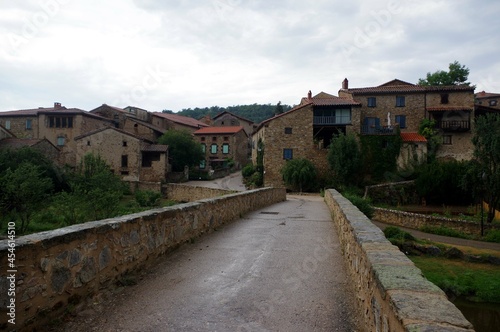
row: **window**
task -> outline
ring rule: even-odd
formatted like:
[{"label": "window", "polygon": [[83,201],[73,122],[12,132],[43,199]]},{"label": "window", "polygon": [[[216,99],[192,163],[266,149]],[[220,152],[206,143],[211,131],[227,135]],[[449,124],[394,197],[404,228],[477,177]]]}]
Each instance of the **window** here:
[{"label": "window", "polygon": [[205,137],[201,137],[201,141],[204,142],[205,141]]},{"label": "window", "polygon": [[222,139],[225,141],[229,141],[229,137],[227,136],[226,136]]},{"label": "window", "polygon": [[405,96],[396,96],[396,107],[404,107],[405,105]]},{"label": "window", "polygon": [[222,153],[224,154],[228,154],[229,152],[229,144],[223,144],[222,147]]},{"label": "window", "polygon": [[206,151],[206,144],[201,144],[201,149],[204,154]]},{"label": "window", "polygon": [[286,134],[292,134],[292,128],[290,127],[285,127],[284,132]]},{"label": "window", "polygon": [[205,160],[201,160],[199,166],[200,169],[204,169],[206,166],[206,162]]},{"label": "window", "polygon": [[283,149],[283,159],[288,160],[294,159],[293,158],[293,150],[291,149]]},{"label": "window", "polygon": [[489,106],[497,106],[497,100],[490,100],[489,102]]},{"label": "window", "polygon": [[27,119],[26,122],[26,129],[31,130],[32,128],[32,121],[31,119]]},{"label": "window", "polygon": [[398,123],[400,128],[406,128],[406,115],[396,115],[396,123]]},{"label": "window", "polygon": [[448,104],[449,102],[449,94],[441,94],[441,104]]},{"label": "window", "polygon": [[121,158],[121,167],[125,167],[124,168],[128,167],[128,155],[122,155]]},{"label": "window", "polygon": [[335,123],[338,124],[350,124],[351,122],[351,110],[349,109],[338,109],[337,111],[336,109],[335,116],[336,119]]},{"label": "window", "polygon": [[445,135],[441,136],[443,137],[443,145],[452,145],[452,136],[450,135]]},{"label": "window", "polygon": [[217,137],[212,137],[212,141],[215,141],[213,142],[217,141]]},{"label": "window", "polygon": [[73,117],[68,116],[64,117],[58,116],[50,116],[48,119],[48,123],[50,128],[72,128],[73,126]]},{"label": "window", "polygon": [[11,124],[10,120],[6,120],[5,123],[5,128],[9,130],[11,129]]},{"label": "window", "polygon": [[65,144],[65,137],[61,136],[60,135],[57,139],[57,146],[64,146]]},{"label": "window", "polygon": [[376,97],[368,97],[367,100],[367,106],[370,107],[376,107]]},{"label": "window", "polygon": [[217,144],[212,144],[211,147],[211,152],[212,154],[216,154],[218,149]]},{"label": "window", "polygon": [[90,146],[91,145],[91,141],[87,141],[87,146]]},{"label": "window", "polygon": [[126,147],[127,145],[127,141],[123,141],[122,143],[123,147]]}]

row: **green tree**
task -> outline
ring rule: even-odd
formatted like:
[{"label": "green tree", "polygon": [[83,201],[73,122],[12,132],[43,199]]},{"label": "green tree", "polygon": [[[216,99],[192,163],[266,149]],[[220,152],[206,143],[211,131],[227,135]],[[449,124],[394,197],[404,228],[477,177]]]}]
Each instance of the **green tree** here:
[{"label": "green tree", "polygon": [[316,170],[312,162],[307,159],[293,159],[286,162],[285,166],[284,166],[281,171],[284,180],[286,184],[291,186],[295,189],[299,189],[300,193],[305,189],[309,189],[316,179]]},{"label": "green tree", "polygon": [[435,159],[438,149],[441,144],[442,137],[441,136],[436,128],[436,121],[432,119],[423,119],[420,123],[418,133],[425,137],[427,140],[427,161],[432,163]]},{"label": "green tree", "polygon": [[495,209],[500,209],[500,114],[488,114],[477,118],[472,141],[474,145],[474,163],[473,171],[477,176],[477,185],[483,197],[489,205],[487,221],[491,223],[494,218]]},{"label": "green tree", "polygon": [[197,165],[200,161],[204,159],[204,155],[202,151],[199,143],[195,142],[194,138],[189,132],[180,130],[169,130],[159,138],[158,142],[169,146],[169,156],[172,160],[172,166],[174,171],[178,172],[183,171],[185,166],[191,167]]},{"label": "green tree", "polygon": [[[109,167],[106,163],[99,155],[87,154],[83,158],[72,177],[70,183],[73,195],[77,195],[85,205],[92,218],[96,220],[113,217],[117,209],[119,201],[127,189],[126,185],[122,182],[120,178],[112,173]],[[68,202],[67,196],[63,202]]]},{"label": "green tree", "polygon": [[330,168],[334,172],[335,182],[341,185],[357,184],[359,180],[359,175],[362,164],[361,153],[355,134],[349,134],[347,135],[342,134],[332,139],[328,153],[327,158]]},{"label": "green tree", "polygon": [[425,79],[419,79],[418,84],[424,86],[436,86],[459,85],[464,85],[471,86],[471,82],[467,82],[468,76],[470,71],[465,65],[461,65],[458,61],[453,61],[455,62],[449,64],[449,71],[439,70],[433,73],[428,72]]},{"label": "green tree", "polygon": [[278,115],[283,113],[284,111],[282,104],[281,106],[281,101],[279,101],[276,106],[275,113],[275,115]]},{"label": "green tree", "polygon": [[6,216],[12,220],[20,220],[21,224],[18,231],[20,234],[25,233],[34,213],[46,202],[53,188],[53,183],[50,178],[46,176],[41,168],[28,162],[25,162],[14,169],[9,168],[0,175],[0,186],[2,189],[0,199],[0,209],[2,216]]}]

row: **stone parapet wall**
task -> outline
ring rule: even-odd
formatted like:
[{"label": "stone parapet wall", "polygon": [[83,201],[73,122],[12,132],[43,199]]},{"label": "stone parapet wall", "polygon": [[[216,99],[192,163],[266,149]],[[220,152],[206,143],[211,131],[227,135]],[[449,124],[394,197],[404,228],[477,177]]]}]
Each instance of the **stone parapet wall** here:
[{"label": "stone parapet wall", "polygon": [[[413,213],[409,212],[387,209],[374,207],[374,211],[373,220],[389,224],[391,225],[405,227],[413,229],[419,229],[425,226],[436,227],[444,227],[471,235],[477,235],[481,234],[481,225],[476,222],[446,218],[447,217],[438,217],[430,215]],[[485,231],[492,229],[500,229],[499,225],[493,225],[485,223],[483,227]]]},{"label": "stone parapet wall", "polygon": [[[50,231],[20,237],[15,240],[15,268],[17,272],[7,274],[9,246],[7,240],[0,241],[0,260],[2,268],[0,275],[0,330],[30,331],[45,326],[49,321],[59,318],[68,306],[92,297],[107,289],[112,289],[119,280],[129,273],[135,273],[155,263],[158,257],[188,241],[236,219],[251,211],[286,200],[285,189],[265,188],[182,204],[106,220],[90,222]],[[11,281],[15,284],[15,310],[16,326],[7,324],[7,306],[10,300],[7,296]],[[14,274],[15,279],[7,278]]]},{"label": "stone parapet wall", "polygon": [[203,199],[216,197],[231,194],[236,192],[234,191],[220,189],[204,187],[186,185],[178,184],[168,184],[163,186],[163,189],[166,195],[166,198],[179,202],[191,202]]},{"label": "stone parapet wall", "polygon": [[337,228],[342,250],[347,264],[349,273],[356,296],[356,301],[361,320],[366,331],[449,331],[473,331],[473,327],[465,318],[458,308],[449,301],[443,291],[423,277],[421,272],[399,249],[387,240],[381,230],[377,227],[357,208],[335,190],[326,190],[325,195],[325,200],[332,214],[332,218]]}]

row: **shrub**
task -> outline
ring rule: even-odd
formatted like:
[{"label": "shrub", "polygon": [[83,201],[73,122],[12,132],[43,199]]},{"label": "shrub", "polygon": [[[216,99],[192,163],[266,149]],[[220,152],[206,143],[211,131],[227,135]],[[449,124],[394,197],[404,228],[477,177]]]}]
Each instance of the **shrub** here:
[{"label": "shrub", "polygon": [[348,194],[347,192],[343,194],[346,199],[347,199],[369,218],[372,218],[374,210],[369,199],[365,199],[357,195],[349,193]]},{"label": "shrub", "polygon": [[500,230],[491,230],[485,235],[484,240],[488,242],[493,242],[500,243]]},{"label": "shrub", "polygon": [[252,174],[250,178],[250,182],[256,186],[259,187],[263,185],[263,177],[261,173],[260,172],[256,172]]},{"label": "shrub", "polygon": [[153,191],[147,190],[143,191],[139,190],[135,192],[135,199],[139,206],[144,207],[150,207],[158,205],[159,202],[161,198],[161,193]]},{"label": "shrub", "polygon": [[248,178],[254,174],[255,172],[256,171],[254,166],[252,165],[254,164],[247,164],[242,170],[242,175],[244,178]]},{"label": "shrub", "polygon": [[416,239],[409,233],[404,231],[397,227],[391,226],[385,228],[383,232],[387,239],[404,240],[414,241]]}]

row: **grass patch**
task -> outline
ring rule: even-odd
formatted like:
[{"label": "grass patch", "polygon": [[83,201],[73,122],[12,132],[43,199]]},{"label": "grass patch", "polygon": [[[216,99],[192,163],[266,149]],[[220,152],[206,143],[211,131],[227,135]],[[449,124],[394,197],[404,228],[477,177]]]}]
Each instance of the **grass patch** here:
[{"label": "grass patch", "polygon": [[424,226],[420,228],[420,231],[427,233],[445,236],[460,238],[467,239],[472,239],[472,236],[469,235],[464,233],[447,227]]},{"label": "grass patch", "polygon": [[500,270],[498,266],[487,264],[474,263],[458,260],[450,260],[440,257],[414,256],[409,257],[422,272],[427,279],[435,284],[448,294],[459,297],[464,297],[471,301],[482,302],[500,303]]}]

